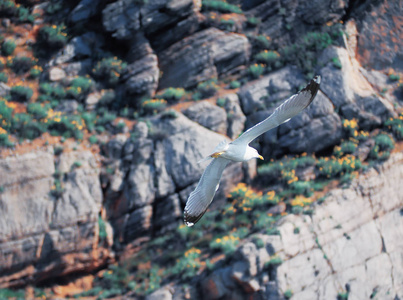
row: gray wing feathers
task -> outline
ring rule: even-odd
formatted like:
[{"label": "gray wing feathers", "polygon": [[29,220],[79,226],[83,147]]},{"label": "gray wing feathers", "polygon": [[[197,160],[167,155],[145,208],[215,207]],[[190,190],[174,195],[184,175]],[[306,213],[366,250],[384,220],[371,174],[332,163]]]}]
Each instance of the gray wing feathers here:
[{"label": "gray wing feathers", "polygon": [[319,89],[320,77],[316,76],[308,85],[297,94],[293,95],[288,99],[273,112],[274,113],[261,122],[249,129],[237,139],[233,142],[234,144],[241,143],[245,143],[249,144],[253,140],[265,132],[287,121],[307,107],[311,103],[315,97]]},{"label": "gray wing feathers", "polygon": [[195,224],[203,215],[209,206],[213,199],[216,191],[218,188],[222,173],[229,161],[223,158],[215,158],[206,168],[196,188],[190,195],[187,201],[184,212],[184,221],[187,226],[191,226]]}]

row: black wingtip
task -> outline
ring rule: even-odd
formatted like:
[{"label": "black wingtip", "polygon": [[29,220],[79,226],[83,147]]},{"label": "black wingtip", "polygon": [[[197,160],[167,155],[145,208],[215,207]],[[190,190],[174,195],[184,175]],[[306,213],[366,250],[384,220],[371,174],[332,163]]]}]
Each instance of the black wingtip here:
[{"label": "black wingtip", "polygon": [[316,75],[310,82],[301,92],[305,91],[309,91],[311,95],[310,102],[308,103],[311,103],[315,97],[319,89],[319,88],[321,81],[321,77],[320,75]]},{"label": "black wingtip", "polygon": [[186,226],[191,227],[199,221],[206,211],[207,209],[203,212],[201,214],[195,215],[190,214],[185,208],[184,213],[184,224],[185,222]]}]

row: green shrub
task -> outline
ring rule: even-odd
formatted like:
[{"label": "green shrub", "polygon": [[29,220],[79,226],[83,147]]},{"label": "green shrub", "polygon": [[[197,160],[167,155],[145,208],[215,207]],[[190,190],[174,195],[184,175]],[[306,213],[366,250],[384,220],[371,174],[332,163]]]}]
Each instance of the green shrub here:
[{"label": "green shrub", "polygon": [[344,175],[346,173],[350,173],[354,171],[358,170],[362,168],[362,164],[360,160],[351,155],[347,155],[340,158],[323,158],[319,159],[317,166],[318,170],[318,176],[328,178],[332,178]]},{"label": "green shrub", "polygon": [[249,65],[248,72],[249,76],[253,79],[257,79],[258,78],[264,73],[265,69],[265,65],[261,64],[255,64],[250,66]]},{"label": "green shrub", "polygon": [[37,103],[29,103],[27,106],[27,112],[31,114],[36,119],[43,119],[48,116],[48,111],[49,107],[42,106],[41,104]]},{"label": "green shrub", "polygon": [[82,77],[81,76],[74,78],[70,83],[70,87],[72,87],[77,88],[79,93],[85,93],[83,94],[89,93],[94,84],[92,80],[91,79],[87,77]]},{"label": "green shrub", "polygon": [[23,290],[14,290],[3,288],[5,289],[0,289],[0,299],[12,299],[21,300],[25,299],[25,291]]},{"label": "green shrub", "polygon": [[14,73],[18,75],[23,74],[29,71],[34,64],[34,60],[29,57],[21,56],[19,57],[15,57],[12,59],[11,66],[10,66]]},{"label": "green shrub", "polygon": [[339,69],[342,69],[342,65],[338,57],[333,57],[332,60],[333,66]]},{"label": "green shrub", "polygon": [[57,49],[62,47],[66,45],[68,39],[67,38],[67,34],[63,31],[65,30],[65,26],[61,25],[61,26],[54,25],[50,26],[49,25],[45,25],[38,31],[37,40],[37,44],[38,42],[41,47],[47,47],[53,49]]},{"label": "green shrub", "polygon": [[227,2],[215,0],[203,0],[202,3],[202,10],[209,11],[216,11],[224,13],[234,13],[241,14],[242,12],[241,8],[235,5],[227,3]]},{"label": "green shrub", "polygon": [[219,22],[219,28],[223,30],[230,31],[235,31],[235,21],[231,19],[227,19],[221,18]]},{"label": "green shrub", "polygon": [[106,226],[104,220],[103,220],[100,215],[98,218],[99,234],[99,242],[102,243],[106,240],[107,236],[106,230]]},{"label": "green shrub", "polygon": [[402,113],[396,118],[392,118],[388,119],[385,123],[385,125],[388,129],[392,131],[397,140],[403,140],[403,113]]},{"label": "green shrub", "polygon": [[30,14],[30,12],[28,8],[22,6],[18,6],[20,7],[17,7],[17,17],[19,22],[21,23],[30,22],[28,23],[33,23],[34,21],[34,16]]},{"label": "green shrub", "polygon": [[30,73],[30,77],[36,79],[34,78],[38,78],[41,74],[43,70],[40,66],[33,66],[35,67],[31,68]]},{"label": "green shrub", "polygon": [[289,289],[284,292],[284,296],[286,299],[290,299],[293,295],[293,294],[292,290]]},{"label": "green shrub", "polygon": [[7,83],[8,81],[8,75],[6,73],[2,72],[0,72],[0,82]]},{"label": "green shrub", "polygon": [[10,95],[12,100],[15,101],[19,101],[26,102],[30,100],[33,94],[33,90],[29,87],[18,85],[17,86],[13,86],[10,90]]},{"label": "green shrub", "polygon": [[352,154],[356,151],[357,147],[357,144],[351,141],[344,141],[346,142],[341,142],[343,143],[339,146],[336,146],[334,149],[333,154],[337,157],[341,157],[344,155],[348,154]]},{"label": "green shrub", "polygon": [[125,71],[127,67],[126,63],[116,57],[111,57],[109,58],[105,58],[98,62],[94,68],[93,71],[94,76],[104,81],[108,87],[112,87],[116,86],[119,81],[121,76]]},{"label": "green shrub", "polygon": [[259,18],[253,17],[248,17],[247,20],[247,25],[251,27],[255,27],[261,23],[261,20]]},{"label": "green shrub", "polygon": [[374,139],[375,141],[375,145],[378,145],[379,147],[379,151],[390,151],[394,149],[395,145],[395,144],[393,140],[389,135],[381,133],[382,134],[378,134]]},{"label": "green shrub", "polygon": [[202,99],[208,98],[213,96],[217,91],[219,88],[219,86],[217,84],[217,80],[215,79],[209,79],[209,80],[202,82],[197,85],[197,92],[199,92],[201,96]]},{"label": "green shrub", "polygon": [[0,127],[0,147],[13,147],[14,145],[10,140],[9,142],[9,137],[7,133],[4,129]]},{"label": "green shrub", "polygon": [[98,139],[96,135],[93,135],[88,138],[88,139],[91,144],[96,144],[98,141]]},{"label": "green shrub", "polygon": [[186,93],[184,89],[182,88],[174,88],[172,87],[165,89],[162,93],[156,96],[156,98],[160,99],[164,99],[168,101],[169,102],[175,102],[180,100],[185,94]]},{"label": "green shrub", "polygon": [[275,267],[281,265],[283,262],[281,258],[277,256],[273,256],[269,261],[265,263],[265,268],[268,268],[273,266]]},{"label": "green shrub", "polygon": [[49,100],[53,98],[58,100],[65,99],[66,97],[66,92],[64,88],[59,84],[57,83],[53,84],[47,83],[42,83],[41,85],[40,83],[39,89],[40,93],[48,97],[44,99],[46,99]]},{"label": "green shrub", "polygon": [[261,63],[266,64],[269,69],[270,67],[270,70],[280,68],[282,65],[279,52],[273,51],[264,50],[255,55],[254,59],[258,62]]},{"label": "green shrub", "polygon": [[233,234],[232,234],[224,236],[220,237],[219,237],[210,242],[209,248],[214,249],[218,249],[224,253],[225,255],[229,255],[236,251],[236,246],[238,245],[240,240],[239,237]]},{"label": "green shrub", "polygon": [[188,279],[194,277],[198,272],[201,266],[200,255],[201,257],[201,252],[199,249],[195,248],[191,248],[185,252],[183,257],[178,260],[177,261],[175,265],[171,270],[171,273],[175,275],[180,275],[182,279]]},{"label": "green shrub", "polygon": [[224,107],[226,103],[226,98],[217,98],[216,103],[219,107]]},{"label": "green shrub", "polygon": [[230,82],[229,87],[232,89],[236,89],[240,87],[241,85],[241,83],[239,81],[235,80],[234,80]]},{"label": "green shrub", "polygon": [[162,111],[166,108],[167,104],[166,100],[162,99],[149,99],[143,101],[141,107],[144,114],[154,114]]},{"label": "green shrub", "polygon": [[398,81],[400,80],[400,76],[401,75],[392,73],[390,74],[389,75],[389,79],[392,81]]},{"label": "green shrub", "polygon": [[12,55],[16,47],[16,45],[14,41],[12,40],[7,40],[3,42],[1,49],[1,51],[4,56],[8,56]]},{"label": "green shrub", "polygon": [[47,130],[46,125],[46,124],[33,120],[32,116],[28,114],[24,113],[18,113],[20,114],[15,114],[12,121],[12,128],[14,132],[18,133],[19,136],[23,138],[34,139],[38,137]]}]

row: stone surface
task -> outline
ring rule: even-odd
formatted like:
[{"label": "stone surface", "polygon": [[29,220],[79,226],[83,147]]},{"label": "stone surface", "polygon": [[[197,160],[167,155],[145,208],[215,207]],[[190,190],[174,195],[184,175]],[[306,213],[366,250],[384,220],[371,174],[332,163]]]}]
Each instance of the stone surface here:
[{"label": "stone surface", "polygon": [[[403,153],[396,153],[377,170],[371,168],[366,174],[360,175],[347,189],[336,189],[330,192],[324,203],[316,206],[313,215],[288,215],[278,223],[279,236],[269,236],[260,234],[254,237],[262,240],[264,247],[259,249],[248,239],[241,244],[228,266],[216,269],[201,283],[204,299],[226,299],[239,287],[238,294],[242,297],[255,299],[262,290],[266,296],[262,299],[283,299],[285,291],[292,291],[293,295],[291,299],[336,299],[339,293],[349,290],[349,299],[368,299],[374,294],[381,299],[395,299],[403,297],[403,273],[401,267],[403,252],[402,216],[403,198],[401,182],[403,178]],[[273,272],[264,268],[265,263],[274,255],[281,258],[283,262]],[[299,233],[294,232],[295,227],[299,227]]]},{"label": "stone surface", "polygon": [[230,139],[234,139],[238,137],[243,131],[245,124],[246,118],[242,110],[240,105],[238,96],[235,94],[228,94],[224,97],[225,101],[225,105],[224,107],[227,114],[227,134]]},{"label": "stone surface", "polygon": [[49,71],[49,80],[52,81],[59,81],[65,78],[66,78],[66,72],[62,69],[58,67],[51,67]]},{"label": "stone surface", "polygon": [[214,105],[207,101],[203,101],[197,103],[184,111],[183,113],[190,119],[211,130],[221,134],[227,134],[227,118],[225,110],[215,105]]},{"label": "stone surface", "polygon": [[[101,256],[96,246],[98,239],[98,215],[101,209],[102,195],[99,179],[99,169],[96,161],[92,153],[87,151],[63,152],[56,160],[53,155],[53,149],[50,147],[44,150],[33,151],[19,156],[10,156],[0,160],[1,173],[9,176],[0,176],[0,184],[3,188],[0,198],[0,233],[0,274],[0,287],[25,284],[30,282],[64,274],[95,268],[107,260],[109,255]],[[63,175],[60,180],[62,189],[57,196],[54,192],[55,176],[56,170]]]},{"label": "stone surface", "polygon": [[72,23],[77,23],[82,21],[86,21],[98,13],[100,4],[101,4],[101,0],[95,0],[97,1],[89,0],[81,0],[72,11],[70,14],[69,19]]},{"label": "stone surface", "polygon": [[161,52],[159,56],[160,62],[160,67],[163,73],[160,82],[160,88],[175,87],[194,87],[198,83],[229,72],[238,67],[245,64],[249,58],[250,46],[247,38],[241,35],[230,33],[226,33],[214,28],[209,28],[196,33],[174,44],[167,49]]},{"label": "stone surface", "polygon": [[126,98],[126,102],[134,106],[136,105],[138,99],[142,97],[153,97],[157,88],[158,84],[159,76],[159,72],[157,56],[153,54],[149,54],[131,64],[127,66],[127,71],[122,77],[123,82],[124,86],[124,94]]}]

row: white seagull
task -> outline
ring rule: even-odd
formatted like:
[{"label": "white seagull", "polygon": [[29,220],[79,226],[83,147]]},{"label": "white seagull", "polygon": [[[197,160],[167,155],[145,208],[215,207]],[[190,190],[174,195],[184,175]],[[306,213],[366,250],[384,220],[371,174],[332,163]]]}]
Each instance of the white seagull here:
[{"label": "white seagull", "polygon": [[212,160],[205,170],[200,179],[196,188],[189,196],[184,211],[184,221],[187,226],[193,226],[204,214],[210,205],[219,186],[219,182],[224,169],[230,161],[244,162],[256,158],[263,159],[256,149],[249,146],[249,143],[259,136],[267,131],[280,125],[288,121],[308,106],[313,100],[318,92],[321,78],[319,76],[315,76],[306,87],[302,89],[299,93],[293,95],[281,105],[267,118],[246,131],[239,137],[230,143],[223,141],[216,147],[213,153],[205,159]]}]

